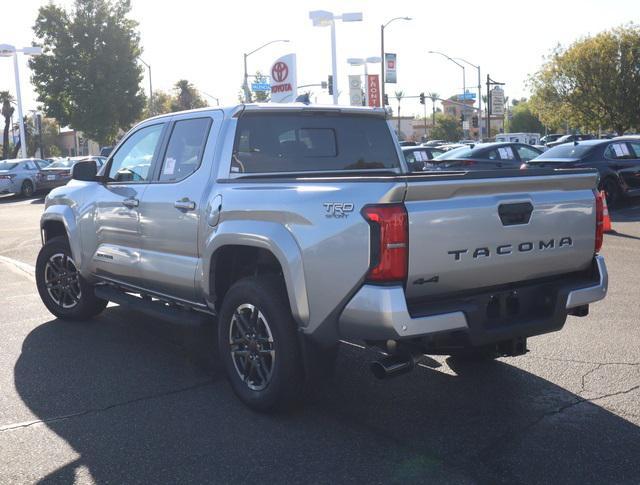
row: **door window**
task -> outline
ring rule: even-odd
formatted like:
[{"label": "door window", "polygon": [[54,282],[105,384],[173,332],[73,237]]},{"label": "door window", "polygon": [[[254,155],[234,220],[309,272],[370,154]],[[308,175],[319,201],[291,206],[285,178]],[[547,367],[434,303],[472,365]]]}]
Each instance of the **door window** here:
[{"label": "door window", "polygon": [[211,118],[199,118],[177,121],[174,125],[163,161],[160,176],[160,181],[167,182],[176,182],[184,179],[197,170],[200,165],[204,151],[211,122]]},{"label": "door window", "polygon": [[157,124],[140,129],[128,138],[113,157],[109,168],[108,177],[109,181],[116,182],[144,182],[149,180],[150,170],[151,164],[162,133],[163,124]]},{"label": "door window", "polygon": [[516,149],[521,160],[521,161],[526,162],[531,160],[539,156],[540,154],[539,152],[529,147],[523,146],[517,146]]},{"label": "door window", "polygon": [[634,153],[634,158],[636,159],[640,159],[640,141],[636,142],[637,141],[631,141],[633,142],[628,142],[628,145],[630,145]]},{"label": "door window", "polygon": [[613,143],[608,146],[605,151],[605,157],[609,159],[616,160],[622,160],[633,159],[634,157],[631,153],[627,144],[619,142],[617,143]]}]

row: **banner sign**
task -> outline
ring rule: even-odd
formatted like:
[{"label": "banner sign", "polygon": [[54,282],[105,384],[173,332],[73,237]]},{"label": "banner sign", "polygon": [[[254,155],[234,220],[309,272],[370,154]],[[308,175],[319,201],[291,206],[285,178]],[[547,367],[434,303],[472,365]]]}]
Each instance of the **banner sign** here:
[{"label": "banner sign", "polygon": [[475,100],[476,98],[476,94],[472,92],[467,91],[466,93],[457,95],[458,100]]},{"label": "banner sign", "polygon": [[392,53],[385,53],[385,83],[397,83],[396,68],[397,65],[396,60],[396,54]]},{"label": "banner sign", "polygon": [[490,93],[490,111],[491,115],[500,116],[504,116],[505,109],[504,108],[504,93],[503,89],[499,87],[495,87]]},{"label": "banner sign", "polygon": [[349,75],[349,88],[350,106],[363,106],[362,83],[360,75]]},{"label": "banner sign", "polygon": [[271,68],[271,102],[282,103],[295,101],[297,94],[296,54],[292,53],[281,57],[275,62]]},{"label": "banner sign", "polygon": [[379,75],[368,75],[367,83],[368,106],[373,107],[380,107],[380,92]]}]

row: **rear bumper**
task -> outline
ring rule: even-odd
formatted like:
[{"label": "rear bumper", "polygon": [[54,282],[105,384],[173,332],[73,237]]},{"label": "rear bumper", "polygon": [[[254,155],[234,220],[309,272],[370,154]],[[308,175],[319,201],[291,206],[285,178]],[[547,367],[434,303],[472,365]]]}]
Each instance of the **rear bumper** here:
[{"label": "rear bumper", "polygon": [[348,303],[339,318],[340,335],[344,338],[378,341],[392,339],[413,339],[423,337],[446,346],[449,342],[453,345],[483,345],[521,337],[528,337],[561,329],[568,314],[573,310],[604,298],[607,292],[608,276],[603,256],[596,256],[590,273],[567,275],[550,280],[520,283],[432,301],[407,304],[403,287],[364,285]]}]

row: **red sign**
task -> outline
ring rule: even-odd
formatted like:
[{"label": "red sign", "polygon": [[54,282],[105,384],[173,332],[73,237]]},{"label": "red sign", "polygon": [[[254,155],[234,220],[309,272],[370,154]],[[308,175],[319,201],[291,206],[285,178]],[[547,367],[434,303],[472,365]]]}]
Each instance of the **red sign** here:
[{"label": "red sign", "polygon": [[380,107],[380,90],[379,77],[376,73],[376,75],[368,75],[367,84],[368,100],[367,104],[371,107]]},{"label": "red sign", "polygon": [[276,82],[283,82],[287,78],[288,74],[288,67],[286,63],[279,61],[274,64],[272,68],[272,79]]}]

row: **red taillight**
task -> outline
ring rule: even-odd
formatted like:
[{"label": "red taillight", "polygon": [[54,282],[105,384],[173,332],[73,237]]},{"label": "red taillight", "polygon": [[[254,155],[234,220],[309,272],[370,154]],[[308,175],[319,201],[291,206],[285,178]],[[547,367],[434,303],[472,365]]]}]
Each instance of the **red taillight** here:
[{"label": "red taillight", "polygon": [[595,195],[596,209],[596,216],[595,239],[595,253],[597,253],[601,250],[603,242],[604,228],[604,209],[603,194],[594,190]]},{"label": "red taillight", "polygon": [[406,280],[408,264],[408,217],[404,204],[382,204],[380,205],[370,205],[363,208],[362,214],[369,223],[371,228],[371,265],[367,277],[367,281],[382,282],[398,282]]}]

